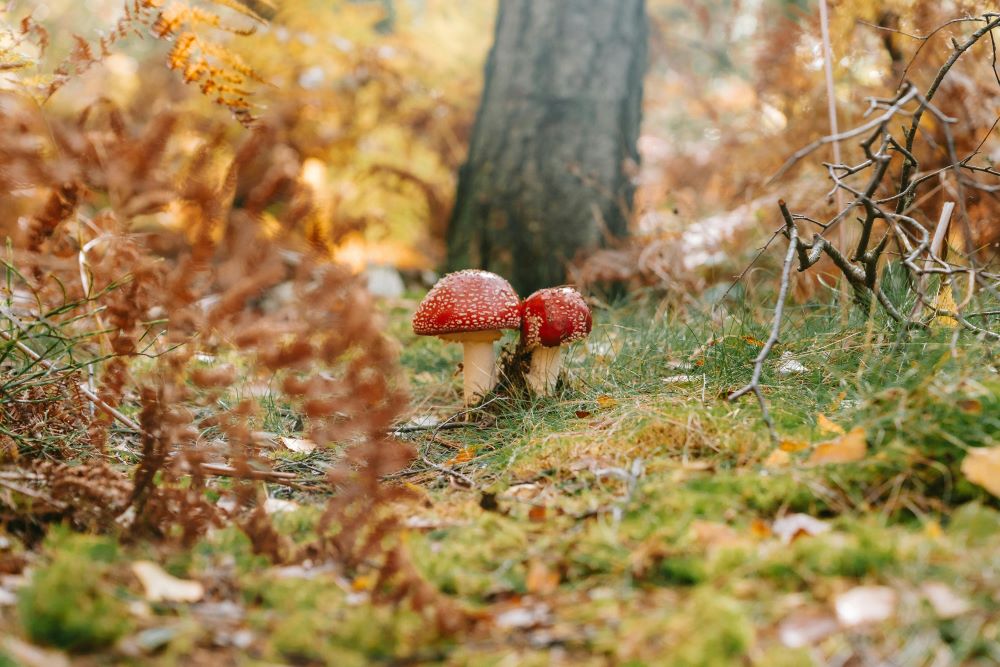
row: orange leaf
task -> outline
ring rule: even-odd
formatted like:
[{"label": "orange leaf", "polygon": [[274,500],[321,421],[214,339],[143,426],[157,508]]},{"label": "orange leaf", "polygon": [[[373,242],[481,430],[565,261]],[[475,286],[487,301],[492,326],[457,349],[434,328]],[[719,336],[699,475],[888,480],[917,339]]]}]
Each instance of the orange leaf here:
[{"label": "orange leaf", "polygon": [[845,463],[858,461],[864,458],[867,451],[866,433],[863,427],[855,427],[849,432],[833,440],[818,444],[807,462],[812,465],[836,463]]},{"label": "orange leaf", "polygon": [[790,456],[787,450],[782,447],[771,452],[771,453],[763,462],[764,467],[769,468],[776,468],[785,467],[790,464]]},{"label": "orange leaf", "polygon": [[542,505],[531,506],[528,515],[529,520],[533,522],[541,522],[545,520],[547,512],[546,506]]},{"label": "orange leaf", "polygon": [[455,465],[468,462],[474,458],[475,450],[471,447],[465,447],[456,454],[456,456],[446,462],[446,465]]},{"label": "orange leaf", "polygon": [[824,414],[820,413],[817,418],[817,426],[821,434],[827,434],[844,435],[845,431],[842,427],[829,419]]},{"label": "orange leaf", "polygon": [[542,594],[554,592],[558,587],[560,578],[558,573],[550,570],[545,564],[537,560],[533,560],[529,565],[525,583],[526,588],[529,593]]},{"label": "orange leaf", "polygon": [[779,445],[779,450],[787,453],[791,453],[808,449],[809,445],[806,441],[787,439],[782,439]]},{"label": "orange leaf", "polygon": [[984,488],[993,495],[1000,497],[1000,447],[991,447],[987,448],[974,448],[969,450],[961,466],[961,471],[969,481]]}]

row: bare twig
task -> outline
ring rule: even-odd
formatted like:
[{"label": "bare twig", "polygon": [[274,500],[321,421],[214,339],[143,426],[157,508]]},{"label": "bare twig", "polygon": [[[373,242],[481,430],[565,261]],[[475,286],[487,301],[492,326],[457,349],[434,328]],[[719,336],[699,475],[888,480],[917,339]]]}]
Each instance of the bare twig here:
[{"label": "bare twig", "polygon": [[781,281],[774,314],[770,335],[754,361],[754,368],[751,380],[747,385],[729,395],[728,400],[733,401],[748,393],[753,392],[757,399],[772,442],[776,445],[779,440],[778,435],[760,384],[760,379],[764,365],[779,337],[785,302],[789,288],[791,269],[799,248],[798,231],[784,201],[780,201],[779,206],[786,222],[786,231],[789,242],[782,269]]}]

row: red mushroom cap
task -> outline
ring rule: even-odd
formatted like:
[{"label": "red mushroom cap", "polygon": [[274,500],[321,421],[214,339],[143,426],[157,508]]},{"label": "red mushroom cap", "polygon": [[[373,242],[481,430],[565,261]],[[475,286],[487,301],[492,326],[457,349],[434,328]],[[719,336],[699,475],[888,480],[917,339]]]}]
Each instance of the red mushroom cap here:
[{"label": "red mushroom cap", "polygon": [[498,275],[483,270],[465,270],[445,275],[437,282],[417,308],[412,321],[414,333],[420,335],[437,335],[505,329],[518,329],[521,323],[519,298],[509,283]]},{"label": "red mushroom cap", "polygon": [[543,288],[523,301],[521,331],[527,349],[531,350],[540,346],[554,347],[586,338],[592,330],[592,318],[589,309],[581,295],[573,287]]}]

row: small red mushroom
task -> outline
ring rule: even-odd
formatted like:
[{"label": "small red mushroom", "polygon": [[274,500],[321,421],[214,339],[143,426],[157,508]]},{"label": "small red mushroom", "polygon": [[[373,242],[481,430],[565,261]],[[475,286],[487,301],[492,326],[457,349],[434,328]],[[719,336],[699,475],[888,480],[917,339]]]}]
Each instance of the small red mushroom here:
[{"label": "small red mushroom", "polygon": [[463,343],[463,379],[465,404],[470,407],[494,387],[496,379],[493,343],[500,338],[502,329],[518,329],[521,323],[519,298],[509,283],[498,275],[482,270],[465,270],[445,275],[437,282],[417,308],[412,321],[414,333],[421,335],[434,335],[444,340]]},{"label": "small red mushroom", "polygon": [[592,328],[592,315],[582,296],[573,287],[543,288],[523,301],[521,329],[523,349],[531,352],[530,368],[526,378],[528,385],[536,394],[549,395],[555,387],[561,366],[561,345],[587,338]]}]

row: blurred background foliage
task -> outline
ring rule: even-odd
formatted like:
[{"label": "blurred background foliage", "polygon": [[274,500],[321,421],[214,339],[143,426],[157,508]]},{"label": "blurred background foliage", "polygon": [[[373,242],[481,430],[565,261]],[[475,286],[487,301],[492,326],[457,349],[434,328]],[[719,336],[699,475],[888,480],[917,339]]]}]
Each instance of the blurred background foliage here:
[{"label": "blurred background foliage", "polygon": [[[483,64],[491,43],[495,3],[466,0],[283,0],[270,23],[253,19],[233,0],[184,4],[220,18],[189,27],[204,40],[232,52],[256,74],[246,81],[253,116],[279,134],[295,177],[311,188],[318,207],[302,229],[314,245],[359,269],[370,263],[417,271],[438,266],[455,183],[479,99]],[[769,205],[779,194],[804,213],[829,213],[825,175],[818,161],[800,167],[775,185],[766,181],[792,151],[828,131],[819,24],[815,4],[806,0],[650,0],[651,60],[646,82],[644,130],[639,144],[643,159],[634,225],[639,242],[586,263],[575,276],[583,284],[617,276],[644,284],[679,283],[701,289],[740,269],[757,239],[777,220]],[[913,55],[918,55],[905,77],[925,87],[950,48],[948,37],[968,27],[957,22],[925,42],[919,38],[950,19],[982,12],[986,4],[969,0],[842,0],[831,3],[836,88],[842,129],[861,120],[865,97],[892,95]],[[141,29],[116,41],[98,64],[69,79],[44,103],[49,114],[69,117],[99,99],[110,99],[131,118],[150,118],[166,108],[181,112],[185,131],[174,136],[178,156],[189,155],[213,141],[221,171],[244,128],[227,120],[228,113],[167,68],[172,46]],[[123,14],[122,0],[10,0],[3,10],[5,62],[29,62],[29,68],[4,67],[3,87],[44,92],[55,70],[79,48],[78,36],[93,44],[113,30]],[[976,57],[963,60],[952,79],[944,111],[962,117],[959,152],[973,148],[994,120],[998,88],[982,45]],[[984,244],[996,238],[992,201],[974,203],[970,215],[984,228]],[[43,54],[37,36],[17,37],[26,15],[49,33]],[[157,228],[183,224],[168,211],[132,223]]]}]

